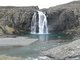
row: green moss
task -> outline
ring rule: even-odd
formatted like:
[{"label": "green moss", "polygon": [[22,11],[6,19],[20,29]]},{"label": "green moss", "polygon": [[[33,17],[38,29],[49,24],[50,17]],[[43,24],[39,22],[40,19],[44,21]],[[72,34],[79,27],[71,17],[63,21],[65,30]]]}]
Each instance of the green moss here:
[{"label": "green moss", "polygon": [[10,23],[7,25],[10,27],[12,27],[12,24]]}]

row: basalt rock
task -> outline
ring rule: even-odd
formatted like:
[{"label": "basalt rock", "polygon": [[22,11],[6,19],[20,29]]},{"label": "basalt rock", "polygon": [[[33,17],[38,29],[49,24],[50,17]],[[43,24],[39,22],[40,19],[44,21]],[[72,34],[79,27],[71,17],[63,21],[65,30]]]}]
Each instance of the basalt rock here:
[{"label": "basalt rock", "polygon": [[50,33],[65,33],[65,31],[72,29],[76,27],[76,29],[79,25],[80,27],[80,1],[75,1],[65,4],[53,7],[51,7],[47,9],[42,9],[42,11],[46,12],[47,17],[48,21],[48,28]]},{"label": "basalt rock", "polygon": [[[80,1],[75,1],[65,4],[60,5],[53,7],[51,7],[47,9],[41,9],[41,11],[45,12],[46,16],[47,16],[48,24],[49,33],[68,33],[66,32],[71,33],[71,32],[73,33],[75,32],[75,28],[77,28],[79,32],[80,32],[78,28],[80,27]],[[0,34],[4,34],[6,33],[10,34],[17,33],[26,33],[30,32],[31,28],[31,22],[34,11],[38,10],[40,9],[36,6],[22,7],[14,7],[8,6],[10,7],[0,7]],[[69,30],[72,30],[73,28],[74,32]],[[7,28],[10,28],[8,29],[6,29],[6,28],[7,25]]]},{"label": "basalt rock", "polygon": [[7,6],[5,7],[0,7],[0,34],[8,34],[21,33],[30,32],[30,25],[33,13],[35,13],[33,12],[39,9],[37,6],[21,7],[17,7]]}]

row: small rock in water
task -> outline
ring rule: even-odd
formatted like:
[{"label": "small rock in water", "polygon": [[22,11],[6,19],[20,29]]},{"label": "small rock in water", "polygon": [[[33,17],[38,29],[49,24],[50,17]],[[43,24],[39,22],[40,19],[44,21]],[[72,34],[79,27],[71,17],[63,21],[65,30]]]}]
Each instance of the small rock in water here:
[{"label": "small rock in water", "polygon": [[42,56],[38,57],[38,60],[51,60],[51,59],[45,56]]},{"label": "small rock in water", "polygon": [[71,51],[72,54],[74,54],[74,51]]},{"label": "small rock in water", "polygon": [[38,60],[38,58],[29,57],[24,60]]},{"label": "small rock in water", "polygon": [[36,60],[38,60],[38,58],[33,59]]},{"label": "small rock in water", "polygon": [[40,56],[37,58],[29,57],[24,60],[51,60],[51,59],[45,56]]},{"label": "small rock in water", "polygon": [[78,45],[77,48],[80,48]]},{"label": "small rock in water", "polygon": [[80,58],[78,57],[74,57],[76,58],[67,58],[64,60],[80,60]]}]

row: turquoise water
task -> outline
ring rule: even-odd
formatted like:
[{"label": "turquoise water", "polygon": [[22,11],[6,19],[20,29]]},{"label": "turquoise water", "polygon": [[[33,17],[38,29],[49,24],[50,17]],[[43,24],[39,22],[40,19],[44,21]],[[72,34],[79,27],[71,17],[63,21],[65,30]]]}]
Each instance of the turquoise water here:
[{"label": "turquoise water", "polygon": [[37,39],[39,40],[35,42],[28,46],[20,47],[8,47],[7,49],[7,47],[3,49],[4,48],[0,49],[0,55],[4,55],[15,56],[20,57],[18,56],[23,57],[35,57],[39,56],[39,54],[43,51],[47,50],[51,48],[65,44],[70,42],[74,40],[71,38],[74,38],[70,35],[62,34],[58,34],[52,35],[54,34],[43,35],[39,35],[35,34],[37,35],[32,34],[34,35],[29,34],[25,35],[24,39],[26,37],[27,37],[35,39]]},{"label": "turquoise water", "polygon": [[40,36],[44,36],[48,37],[49,40],[54,39],[52,40],[57,39],[68,39],[66,40],[71,39],[74,37],[72,35],[66,34],[28,34],[25,36],[27,36],[31,38],[38,38]]}]

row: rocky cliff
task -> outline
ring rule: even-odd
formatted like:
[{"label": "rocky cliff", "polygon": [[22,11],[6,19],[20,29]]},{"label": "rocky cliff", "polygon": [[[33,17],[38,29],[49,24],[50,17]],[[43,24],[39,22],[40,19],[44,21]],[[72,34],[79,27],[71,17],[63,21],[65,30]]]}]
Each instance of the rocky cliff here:
[{"label": "rocky cliff", "polygon": [[80,1],[74,1],[69,3],[61,5],[60,5],[53,7],[51,7],[47,9],[42,9],[42,11],[45,11],[48,19],[48,24],[49,32],[54,33],[64,33],[68,30],[75,28],[78,28],[76,27],[80,28],[78,27],[80,24]]},{"label": "rocky cliff", "polygon": [[[47,9],[40,9],[42,11],[46,12],[46,14],[48,21],[48,25],[49,33],[68,33],[66,32],[70,33],[73,32],[71,33],[76,32],[77,32],[77,29],[79,33],[80,31],[80,1],[75,1],[65,4],[60,5],[53,7],[51,7]],[[30,27],[31,29],[30,25],[31,27],[31,22],[34,11],[39,10],[39,8],[36,6],[22,7],[14,7],[9,6],[5,7],[0,7],[0,34],[9,34],[22,33],[26,33],[30,32]]]},{"label": "rocky cliff", "polygon": [[33,13],[35,13],[33,12],[39,9],[37,6],[21,7],[17,7],[7,6],[5,7],[0,7],[0,32],[1,36],[3,34],[14,34],[18,33],[16,34],[21,33],[30,32],[30,25]]}]

